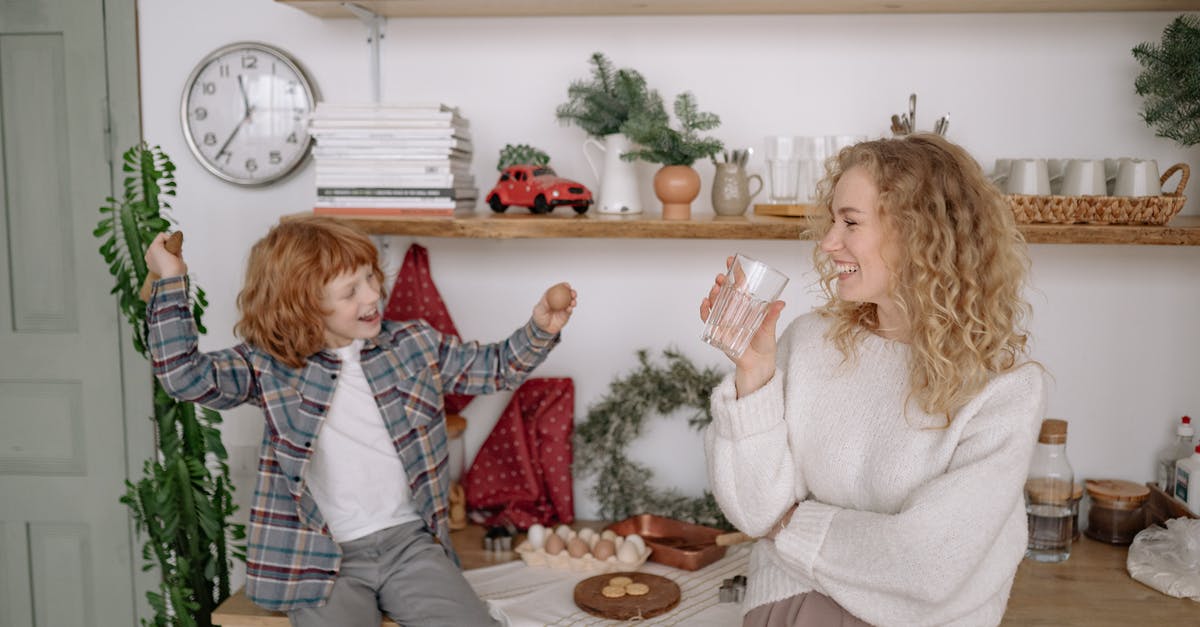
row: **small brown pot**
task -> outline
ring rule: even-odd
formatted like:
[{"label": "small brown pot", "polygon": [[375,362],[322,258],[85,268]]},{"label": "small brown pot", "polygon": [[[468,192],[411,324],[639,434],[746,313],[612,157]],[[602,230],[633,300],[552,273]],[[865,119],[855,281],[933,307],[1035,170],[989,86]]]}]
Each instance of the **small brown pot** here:
[{"label": "small brown pot", "polygon": [[653,181],[655,194],[663,204],[662,215],[664,220],[688,220],[691,216],[691,203],[699,194],[701,183],[699,175],[691,166],[677,165],[663,166],[655,175]]}]

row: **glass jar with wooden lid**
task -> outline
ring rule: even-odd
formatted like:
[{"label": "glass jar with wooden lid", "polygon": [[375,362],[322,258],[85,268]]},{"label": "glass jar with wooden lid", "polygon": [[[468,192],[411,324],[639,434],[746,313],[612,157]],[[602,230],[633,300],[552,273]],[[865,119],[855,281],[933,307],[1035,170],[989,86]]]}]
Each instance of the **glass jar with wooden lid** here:
[{"label": "glass jar with wooden lid", "polygon": [[1147,526],[1147,515],[1146,504],[1150,491],[1147,486],[1129,481],[1110,479],[1085,481],[1085,488],[1091,501],[1091,506],[1088,513],[1088,527],[1083,533],[1093,539],[1116,545],[1129,545],[1136,535]]}]

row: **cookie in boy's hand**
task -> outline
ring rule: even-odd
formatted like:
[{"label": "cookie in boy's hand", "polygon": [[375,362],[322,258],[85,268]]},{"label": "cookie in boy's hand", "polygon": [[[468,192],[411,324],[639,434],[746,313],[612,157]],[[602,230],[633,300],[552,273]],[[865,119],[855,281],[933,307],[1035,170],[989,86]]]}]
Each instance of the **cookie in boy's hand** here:
[{"label": "cookie in boy's hand", "polygon": [[568,283],[562,282],[553,286],[548,290],[546,295],[547,303],[551,310],[556,311],[560,311],[565,309],[570,305],[572,298],[571,290]]}]

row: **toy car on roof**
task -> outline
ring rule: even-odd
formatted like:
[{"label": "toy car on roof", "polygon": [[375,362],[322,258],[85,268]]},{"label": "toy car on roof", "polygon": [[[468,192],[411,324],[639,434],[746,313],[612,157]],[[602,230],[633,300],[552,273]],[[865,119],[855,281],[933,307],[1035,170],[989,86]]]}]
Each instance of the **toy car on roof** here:
[{"label": "toy car on roof", "polygon": [[487,196],[487,201],[492,210],[498,213],[503,212],[510,206],[520,206],[529,207],[534,214],[545,214],[562,205],[569,205],[579,214],[585,213],[593,201],[592,194],[583,184],[558,176],[551,167],[539,165],[513,165],[504,169],[497,183]]}]

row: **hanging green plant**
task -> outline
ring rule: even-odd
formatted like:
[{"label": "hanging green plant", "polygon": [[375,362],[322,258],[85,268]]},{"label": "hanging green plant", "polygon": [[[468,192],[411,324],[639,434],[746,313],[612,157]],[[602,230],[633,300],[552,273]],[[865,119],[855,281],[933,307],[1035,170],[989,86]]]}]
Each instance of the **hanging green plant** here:
[{"label": "hanging green plant", "polygon": [[709,401],[711,392],[724,376],[713,368],[698,369],[684,355],[672,350],[664,351],[666,366],[650,363],[647,350],[637,352],[639,366],[634,372],[611,383],[607,394],[590,408],[585,422],[576,428],[574,439],[574,473],[581,477],[597,475],[592,494],[600,505],[600,517],[610,520],[620,520],[636,514],[649,513],[694,523],[726,529],[732,529],[709,492],[698,498],[687,497],[672,490],[656,490],[649,485],[652,470],[630,459],[624,449],[641,434],[647,420],[656,415],[666,415],[682,408],[695,409],[687,424],[698,431],[712,421]]},{"label": "hanging green plant", "polygon": [[[213,610],[230,595],[230,566],[233,558],[245,560],[244,526],[229,522],[237,508],[233,501],[233,487],[228,480],[227,454],[218,429],[222,417],[216,411],[172,399],[155,379],[153,383],[152,419],[155,433],[156,455],[143,464],[143,477],[135,484],[126,480],[126,491],[120,500],[130,509],[139,535],[146,537],[142,549],[145,571],[156,567],[161,577],[158,591],[147,591],[147,598],[155,613],[153,620],[143,620],[143,625],[158,627],[211,627]],[[168,199],[175,195],[174,165],[161,148],[138,144],[123,154],[123,170],[126,174],[122,198],[108,198],[93,234],[104,241],[99,249],[114,279],[119,308],[131,327],[134,349],[149,360],[146,342],[146,305],[138,295],[149,271],[144,261],[145,251],[158,233],[168,230],[170,223],[163,213],[170,209]],[[203,289],[192,287],[193,316],[200,334],[205,332],[200,320],[207,304]]]},{"label": "hanging green plant", "polygon": [[1165,27],[1160,44],[1144,42],[1133,48],[1132,53],[1143,69],[1135,80],[1135,92],[1145,99],[1141,116],[1146,123],[1155,129],[1157,136],[1173,140],[1182,146],[1190,146],[1200,143],[1200,16],[1184,13]]}]

